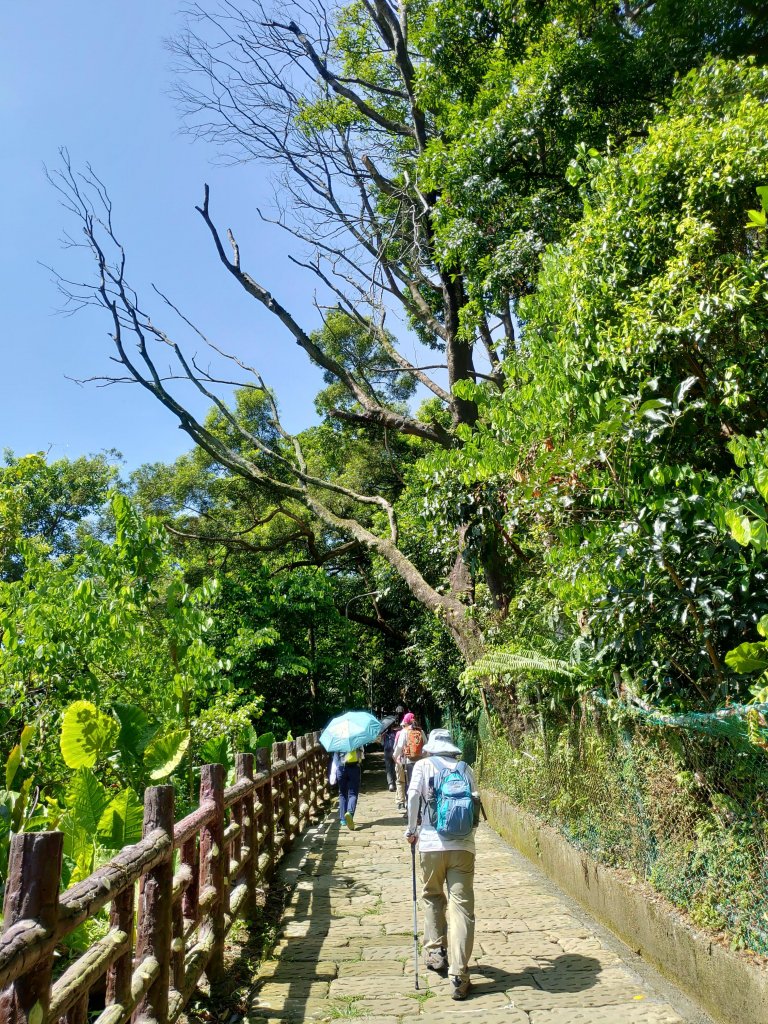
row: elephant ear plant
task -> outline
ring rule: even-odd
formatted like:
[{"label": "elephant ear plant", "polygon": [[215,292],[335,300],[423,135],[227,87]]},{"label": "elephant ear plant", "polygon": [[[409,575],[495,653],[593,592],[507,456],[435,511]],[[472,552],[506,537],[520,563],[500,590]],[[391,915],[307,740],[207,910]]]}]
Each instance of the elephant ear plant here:
[{"label": "elephant ear plant", "polygon": [[[166,780],[180,764],[189,748],[190,731],[169,725],[153,725],[141,709],[126,704],[114,704],[111,714],[104,713],[89,701],[77,701],[66,708],[62,720],[60,747],[64,763],[75,771],[65,791],[60,826],[65,833],[64,854],[70,882],[83,878],[110,853],[141,838],[143,809],[142,796],[145,787]],[[106,770],[103,774],[117,781],[106,787],[92,769],[102,764]]]}]

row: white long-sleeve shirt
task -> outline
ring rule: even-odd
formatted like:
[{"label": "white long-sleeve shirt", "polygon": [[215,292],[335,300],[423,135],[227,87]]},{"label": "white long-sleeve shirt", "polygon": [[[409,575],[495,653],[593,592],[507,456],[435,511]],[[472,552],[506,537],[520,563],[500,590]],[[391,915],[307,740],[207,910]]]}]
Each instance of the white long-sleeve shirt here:
[{"label": "white long-sleeve shirt", "polygon": [[[407,796],[408,814],[408,832],[416,832],[419,812],[423,800],[422,822],[419,834],[419,849],[421,853],[455,850],[475,852],[474,830],[466,837],[449,839],[439,835],[430,823],[426,808],[429,797],[429,779],[434,777],[445,768],[452,769],[458,764],[459,758],[440,755],[432,755],[415,762]],[[476,782],[471,769],[467,766],[466,771],[471,791],[476,792]]]}]

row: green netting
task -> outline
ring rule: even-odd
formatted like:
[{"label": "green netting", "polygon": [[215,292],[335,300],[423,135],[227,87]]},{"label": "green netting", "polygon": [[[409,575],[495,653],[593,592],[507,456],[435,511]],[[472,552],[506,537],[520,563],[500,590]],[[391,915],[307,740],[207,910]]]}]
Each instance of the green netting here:
[{"label": "green netting", "polygon": [[642,720],[646,725],[702,733],[718,739],[722,739],[754,749],[756,735],[764,742],[768,742],[768,728],[761,721],[765,722],[768,711],[768,704],[748,705],[734,704],[711,713],[690,712],[675,715],[663,713],[656,709],[643,707],[639,704],[618,703],[608,700],[594,691],[589,698],[594,702],[609,710],[614,709],[621,715]]},{"label": "green netting", "polygon": [[484,784],[504,792],[523,808],[555,827],[574,844],[606,864],[631,871],[690,914],[695,923],[727,934],[733,945],[768,954],[768,753],[753,741],[763,742],[766,708],[729,707],[713,714],[665,715],[651,709],[608,701],[593,693],[578,706],[568,720],[552,720],[541,714],[511,718],[492,731],[487,719],[481,721],[481,773]]}]

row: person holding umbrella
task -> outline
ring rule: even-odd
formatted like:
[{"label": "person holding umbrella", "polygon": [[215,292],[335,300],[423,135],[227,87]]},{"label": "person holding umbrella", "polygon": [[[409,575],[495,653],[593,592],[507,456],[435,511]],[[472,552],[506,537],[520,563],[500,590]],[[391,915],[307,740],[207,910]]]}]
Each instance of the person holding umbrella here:
[{"label": "person holding umbrella", "polygon": [[331,779],[335,779],[339,789],[339,818],[341,823],[345,823],[350,830],[355,830],[354,815],[356,810],[360,787],[362,764],[365,749],[361,747],[347,753],[334,752],[331,769]]},{"label": "person holding umbrella", "polygon": [[345,823],[351,831],[355,828],[354,818],[360,786],[361,765],[364,754],[364,745],[375,740],[382,730],[382,724],[378,719],[366,712],[347,712],[331,721],[321,734],[320,741],[326,750],[333,753],[330,781],[339,785],[339,811],[340,821]]}]

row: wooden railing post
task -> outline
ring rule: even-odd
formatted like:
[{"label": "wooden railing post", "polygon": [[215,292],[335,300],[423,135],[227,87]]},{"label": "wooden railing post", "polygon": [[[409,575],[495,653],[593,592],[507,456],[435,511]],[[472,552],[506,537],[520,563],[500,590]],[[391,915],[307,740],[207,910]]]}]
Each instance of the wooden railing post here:
[{"label": "wooden railing post", "polygon": [[[242,869],[242,876],[247,886],[247,896],[243,911],[245,917],[251,917],[256,909],[257,872],[259,851],[258,830],[254,806],[254,794],[253,791],[241,801],[238,812],[235,816],[242,828],[242,841],[240,845],[241,856],[237,859],[242,860],[244,847],[248,847],[248,857]],[[252,753],[242,753],[237,755],[236,768],[236,779],[248,779],[252,781],[254,777],[254,757]]]},{"label": "wooden railing post", "polygon": [[304,735],[304,748],[306,753],[304,769],[306,777],[307,783],[308,823],[316,819],[316,784],[315,761],[312,738],[311,734]]},{"label": "wooden railing post", "polygon": [[[287,742],[286,747],[286,760],[290,759],[294,762],[287,771],[289,816],[288,817],[288,837],[291,842],[295,839],[299,830],[299,788],[298,765],[295,760],[297,751],[297,744],[295,739]],[[295,824],[290,824],[292,819]]]},{"label": "wooden railing post", "polygon": [[288,846],[290,837],[290,824],[289,819],[290,815],[289,800],[288,775],[284,765],[286,759],[287,742],[281,741],[273,745],[273,762],[283,763],[283,767],[273,779],[273,791],[275,798],[275,826],[283,835],[283,850]]},{"label": "wooden railing post", "polygon": [[181,846],[180,864],[189,868],[191,875],[191,881],[185,890],[182,900],[182,908],[183,918],[187,921],[198,921],[198,906],[200,866],[199,851],[197,835],[194,835]]},{"label": "wooden railing post", "polygon": [[312,800],[313,786],[313,762],[311,754],[311,738],[308,734],[304,734],[301,739],[301,743],[303,759],[301,763],[301,773],[303,797],[306,808],[304,825],[307,826],[312,822],[313,816]]},{"label": "wooden railing post", "polygon": [[200,899],[204,897],[207,889],[213,888],[216,894],[209,911],[209,924],[212,931],[212,948],[206,971],[211,982],[218,981],[223,973],[224,965],[225,916],[228,909],[228,872],[225,868],[224,833],[224,790],[225,772],[223,764],[210,764],[201,767],[200,804],[212,801],[216,807],[215,817],[200,830]]},{"label": "wooden railing post", "polygon": [[152,957],[159,966],[159,972],[136,1008],[132,1019],[150,1018],[160,1024],[166,1024],[168,1017],[168,1001],[170,974],[172,931],[174,810],[174,789],[170,784],[146,789],[144,798],[143,837],[147,837],[156,830],[161,830],[167,834],[169,841],[168,852],[161,862],[142,876],[140,883],[136,951],[136,965]]},{"label": "wooden railing post", "polygon": [[319,743],[319,733],[317,733],[317,738],[318,748],[317,752],[319,769],[321,773],[321,779],[322,783],[321,788],[323,804],[328,804],[331,799],[331,788],[329,782],[329,775],[327,759],[327,755],[324,749]]},{"label": "wooden railing post", "polygon": [[317,747],[317,733],[312,733],[307,736],[308,748],[310,752],[308,760],[311,782],[311,814],[314,820],[320,819],[322,798],[321,789],[322,783],[319,768],[319,761]]},{"label": "wooden railing post", "polygon": [[110,910],[110,928],[122,931],[130,937],[127,951],[113,963],[107,971],[106,994],[106,1004],[126,1004],[130,996],[133,965],[134,898],[134,884],[130,884],[113,900]]},{"label": "wooden railing post", "polygon": [[[9,864],[3,909],[3,929],[5,933],[19,921],[34,920],[51,933],[55,930],[58,917],[58,897],[62,864],[63,834],[59,832],[15,834],[11,840]],[[39,1024],[47,1019],[50,1003],[52,957],[45,957],[29,971],[6,988],[0,995],[0,1021],[4,1024]]]},{"label": "wooden railing post", "polygon": [[330,791],[328,785],[327,758],[326,753],[319,742],[320,733],[317,731],[313,734],[314,756],[317,783],[318,801],[323,810],[330,799]]},{"label": "wooden railing post", "polygon": [[[271,873],[275,864],[275,832],[274,805],[272,783],[271,777],[261,788],[262,818],[265,840],[269,857],[269,863],[265,875]],[[257,752],[257,762],[259,772],[271,772],[271,748],[259,748]]]},{"label": "wooden railing post", "polygon": [[295,740],[295,755],[297,760],[295,781],[296,815],[297,821],[296,832],[298,835],[309,819],[302,814],[302,805],[306,804],[305,795],[306,771],[306,765],[303,759],[304,749],[304,739],[302,735]]}]

